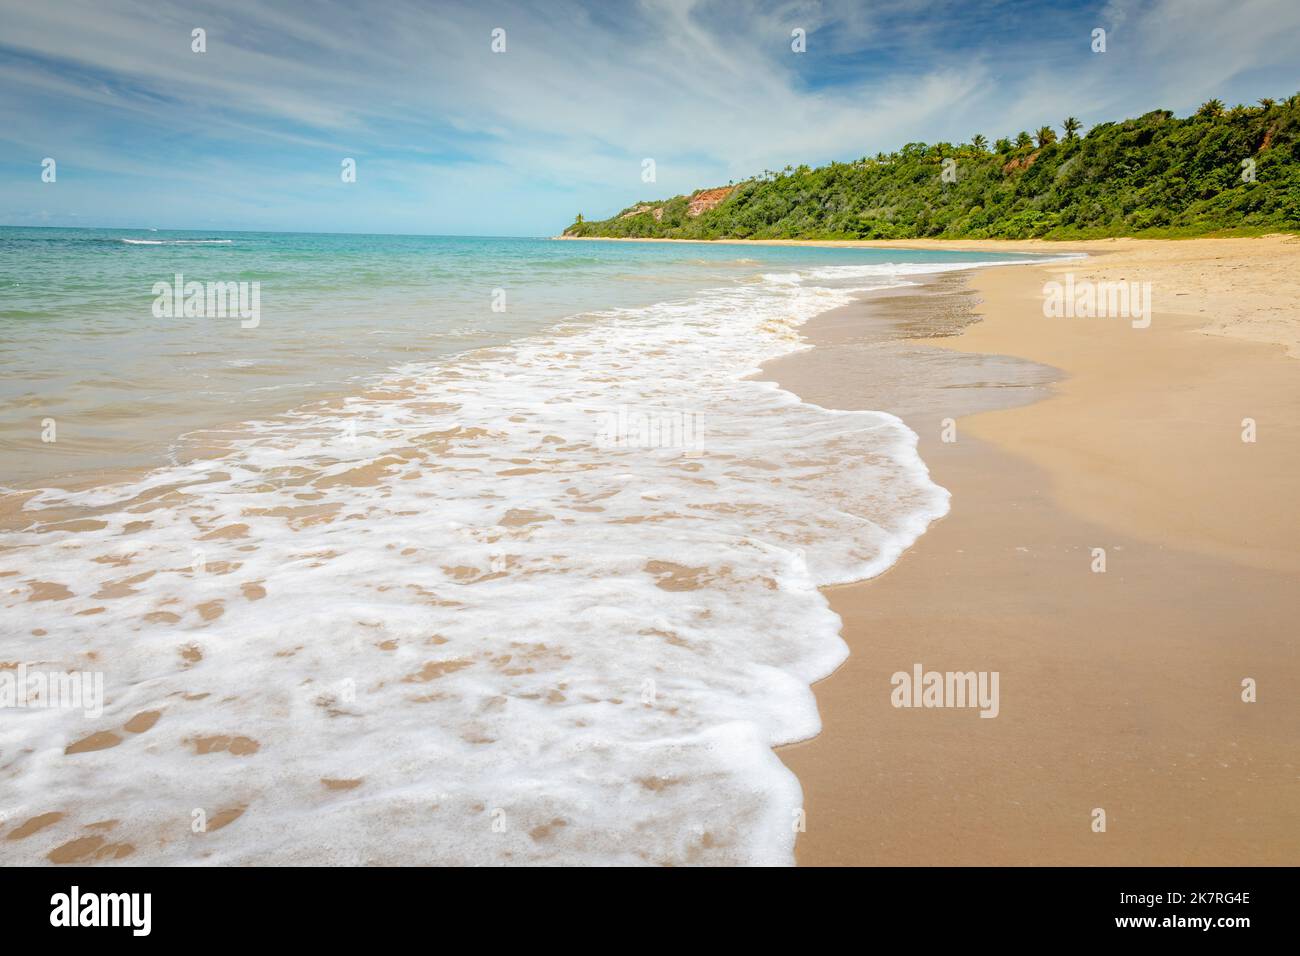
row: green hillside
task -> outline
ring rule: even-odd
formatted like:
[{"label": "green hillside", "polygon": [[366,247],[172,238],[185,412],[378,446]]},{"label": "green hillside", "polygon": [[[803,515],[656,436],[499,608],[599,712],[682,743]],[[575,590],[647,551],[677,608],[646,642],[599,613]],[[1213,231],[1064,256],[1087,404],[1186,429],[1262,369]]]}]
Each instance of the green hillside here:
[{"label": "green hillside", "polygon": [[816,168],[790,167],[740,182],[713,208],[705,208],[726,190],[642,202],[605,221],[584,221],[580,215],[565,235],[599,237],[855,239],[942,238],[1081,238],[1138,235],[1194,235],[1229,232],[1300,231],[1300,93],[1284,101],[1261,100],[1258,105],[1228,108],[1214,99],[1185,119],[1159,109],[1135,119],[1098,125],[1080,137],[1076,120],[1066,119],[1059,134],[1051,126],[988,143],[983,135],[964,145],[911,143],[896,152]]}]

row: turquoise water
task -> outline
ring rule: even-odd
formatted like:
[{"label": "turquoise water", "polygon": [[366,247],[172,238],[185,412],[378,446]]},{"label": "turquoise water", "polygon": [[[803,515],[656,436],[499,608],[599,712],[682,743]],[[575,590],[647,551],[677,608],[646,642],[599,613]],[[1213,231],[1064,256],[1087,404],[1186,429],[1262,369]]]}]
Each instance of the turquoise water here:
[{"label": "turquoise water", "polygon": [[[5,480],[40,486],[0,496],[0,619],[9,659],[58,674],[93,668],[102,678],[102,715],[50,699],[6,714],[0,728],[8,805],[62,818],[26,841],[0,840],[0,864],[37,863],[96,821],[117,820],[111,839],[138,864],[790,864],[802,800],[799,784],[771,748],[814,736],[821,727],[811,684],[836,670],[848,652],[822,588],[880,574],[949,506],[904,422],[884,410],[837,411],[807,403],[753,373],[802,346],[803,323],[866,295],[989,257],[873,250],[342,236],[139,234],[10,230],[2,241]],[[247,329],[237,316],[156,317],[152,289],[180,271],[193,281],[261,282],[260,322]],[[158,725],[104,750],[71,745],[152,711]],[[244,808],[221,829],[193,833],[192,812]],[[58,426],[54,443],[36,437],[48,418]],[[492,289],[506,290],[506,311],[492,311]]]},{"label": "turquoise water", "polygon": [[[395,366],[505,343],[581,312],[651,304],[751,279],[761,272],[845,264],[987,261],[981,254],[688,244],[614,243],[534,239],[20,228],[0,227],[0,450],[5,453],[0,483],[12,486],[62,476],[151,465],[166,459],[179,435],[285,410],[314,397],[355,391],[362,382]],[[242,328],[239,316],[154,316],[154,283],[172,283],[179,272],[186,282],[257,282],[260,287],[260,315],[256,328]],[[52,419],[56,441],[41,441]]]}]

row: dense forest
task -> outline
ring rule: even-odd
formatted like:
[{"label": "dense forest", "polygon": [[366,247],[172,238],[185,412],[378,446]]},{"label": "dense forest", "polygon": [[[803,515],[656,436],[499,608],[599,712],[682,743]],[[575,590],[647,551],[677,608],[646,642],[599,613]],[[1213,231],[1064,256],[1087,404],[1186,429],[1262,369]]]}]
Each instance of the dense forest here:
[{"label": "dense forest", "polygon": [[584,221],[580,214],[565,235],[598,237],[872,239],[927,237],[962,238],[1081,238],[1135,235],[1168,236],[1300,230],[1300,96],[1280,101],[1262,99],[1257,105],[1229,107],[1213,99],[1185,119],[1159,109],[1135,119],[1101,124],[1080,135],[1080,123],[1071,116],[1057,130],[1049,126],[993,141],[977,134],[968,144],[908,144],[895,152],[817,168],[791,167],[688,196],[641,202],[604,221]]}]

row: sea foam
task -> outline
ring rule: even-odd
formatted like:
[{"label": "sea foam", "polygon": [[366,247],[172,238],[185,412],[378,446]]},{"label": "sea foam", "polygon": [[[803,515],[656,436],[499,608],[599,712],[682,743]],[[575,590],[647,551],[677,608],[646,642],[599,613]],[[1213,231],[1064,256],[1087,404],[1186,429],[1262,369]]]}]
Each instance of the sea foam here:
[{"label": "sea foam", "polygon": [[122,238],[117,240],[124,244],[135,245],[225,245],[234,244],[232,239],[199,239],[195,240],[181,239],[169,239],[163,240]]},{"label": "sea foam", "polygon": [[[4,813],[10,822],[57,810],[64,820],[22,841],[0,840],[0,861],[26,862],[112,818],[111,846],[138,863],[506,863],[791,864],[801,788],[770,748],[817,734],[820,722],[810,684],[832,672],[848,654],[819,586],[869,577],[885,569],[949,504],[916,453],[916,435],[889,413],[822,409],[753,376],[763,362],[803,347],[797,328],[810,317],[917,273],[963,267],[909,263],[772,275],[655,306],[585,315],[508,346],[402,368],[360,395],[243,426],[208,459],[157,470],[130,484],[73,491],[45,488],[23,505],[30,526],[3,539],[5,661],[106,674],[103,716],[40,707],[6,712],[0,727]],[[686,415],[697,426],[692,448],[601,441],[608,422]],[[121,738],[117,746],[66,755],[64,748],[102,731]],[[136,714],[162,714],[144,733],[125,729]]]}]

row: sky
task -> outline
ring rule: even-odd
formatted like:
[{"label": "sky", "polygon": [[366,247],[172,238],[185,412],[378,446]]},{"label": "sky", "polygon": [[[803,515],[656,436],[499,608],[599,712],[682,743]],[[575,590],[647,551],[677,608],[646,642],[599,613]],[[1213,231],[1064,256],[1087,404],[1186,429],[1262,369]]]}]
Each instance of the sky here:
[{"label": "sky", "polygon": [[[578,214],[602,219],[640,200],[663,198],[793,165],[852,160],[913,142],[988,140],[1077,116],[1087,127],[1165,107],[1183,115],[1213,96],[1232,104],[1300,91],[1300,3],[1295,0],[986,0],[846,0],[763,2],[684,0],[548,0],[523,3],[392,0],[219,0],[0,0],[0,225],[534,236],[556,235]],[[42,160],[55,159],[55,182],[42,182]],[[343,160],[355,160],[356,182],[343,182]],[[194,52],[193,30],[205,30],[206,52]],[[1106,52],[1092,51],[1097,28],[1106,30]],[[804,52],[792,50],[795,29],[806,35]],[[504,52],[492,50],[495,30],[504,30]],[[654,160],[654,182],[644,181],[646,159]]]}]

